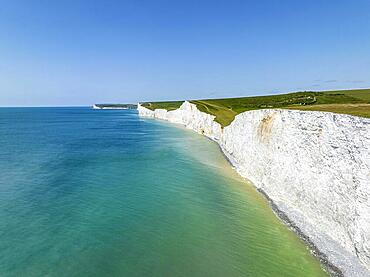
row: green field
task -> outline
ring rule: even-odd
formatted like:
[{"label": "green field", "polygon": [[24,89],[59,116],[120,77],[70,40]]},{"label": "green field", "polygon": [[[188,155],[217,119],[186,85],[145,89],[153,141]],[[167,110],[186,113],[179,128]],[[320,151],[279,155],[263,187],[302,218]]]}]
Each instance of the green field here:
[{"label": "green field", "polygon": [[179,108],[184,101],[169,101],[165,102],[147,102],[141,103],[141,105],[147,108],[152,110],[159,109],[165,109],[169,111],[174,110]]},{"label": "green field", "polygon": [[[196,104],[199,110],[216,116],[215,121],[219,122],[222,126],[227,126],[232,122],[236,115],[242,112],[251,110],[271,108],[280,108],[287,109],[327,111],[365,117],[370,117],[370,89],[362,89],[360,90],[345,90],[320,92],[308,91],[274,95],[250,97],[216,99],[192,100],[190,102]],[[143,103],[143,106],[153,110],[158,108],[170,110],[176,110],[182,103],[182,101],[174,101],[170,102],[151,102]]]}]

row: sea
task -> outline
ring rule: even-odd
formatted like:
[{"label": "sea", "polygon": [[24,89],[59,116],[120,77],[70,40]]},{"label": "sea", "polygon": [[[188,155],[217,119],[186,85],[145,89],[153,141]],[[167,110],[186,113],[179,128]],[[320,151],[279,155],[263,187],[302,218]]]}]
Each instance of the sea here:
[{"label": "sea", "polygon": [[238,175],[226,160],[216,143],[183,127],[158,120],[140,118],[136,110],[96,110],[87,107],[53,108],[0,108],[0,276],[202,276],[222,277],[245,276],[328,276],[300,238],[276,217],[268,203],[256,190],[252,184]]}]

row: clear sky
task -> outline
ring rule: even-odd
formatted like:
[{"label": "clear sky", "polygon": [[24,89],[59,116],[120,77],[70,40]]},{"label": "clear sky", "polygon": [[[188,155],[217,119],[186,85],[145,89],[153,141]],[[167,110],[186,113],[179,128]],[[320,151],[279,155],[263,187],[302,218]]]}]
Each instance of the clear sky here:
[{"label": "clear sky", "polygon": [[141,101],[228,97],[267,94],[300,90],[315,90],[370,87],[370,0],[347,1],[337,0],[297,0],[265,1],[170,0],[95,1],[67,0],[60,1],[2,0],[0,4],[0,106],[67,105],[88,105],[94,103],[124,103]]}]

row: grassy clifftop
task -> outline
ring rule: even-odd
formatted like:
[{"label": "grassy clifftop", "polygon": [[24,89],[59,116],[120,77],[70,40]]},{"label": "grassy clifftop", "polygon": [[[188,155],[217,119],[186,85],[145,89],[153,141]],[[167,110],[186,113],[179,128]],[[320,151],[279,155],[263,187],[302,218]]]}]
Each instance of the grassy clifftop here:
[{"label": "grassy clifftop", "polygon": [[166,102],[147,102],[141,103],[141,105],[147,108],[152,110],[159,109],[165,109],[168,111],[175,110],[179,108],[183,102],[184,101],[168,101]]},{"label": "grassy clifftop", "polygon": [[[269,108],[279,108],[303,110],[307,110],[326,111],[353,115],[365,117],[370,117],[370,89],[364,89],[360,90],[347,90],[319,92],[309,91],[275,95],[250,97],[215,99],[195,100],[189,102],[196,104],[199,110],[216,116],[215,121],[219,122],[222,126],[227,126],[232,122],[236,115],[242,112],[250,110]],[[176,110],[182,103],[182,101],[174,101],[170,102],[150,102],[142,103],[143,106],[153,110],[159,108],[169,110]]]}]

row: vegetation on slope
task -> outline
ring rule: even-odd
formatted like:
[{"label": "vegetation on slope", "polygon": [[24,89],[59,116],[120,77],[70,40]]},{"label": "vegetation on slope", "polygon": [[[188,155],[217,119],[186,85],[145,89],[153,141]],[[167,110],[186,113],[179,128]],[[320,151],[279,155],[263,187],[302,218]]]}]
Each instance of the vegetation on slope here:
[{"label": "vegetation on slope", "polygon": [[[361,90],[352,90],[317,92],[311,91],[299,92],[284,94],[264,96],[234,98],[195,100],[189,102],[196,104],[199,110],[216,116],[215,121],[219,122],[222,126],[227,126],[232,122],[236,115],[242,112],[250,110],[270,108],[279,108],[305,110],[313,110],[334,112],[366,117],[370,117],[370,89],[365,89]],[[176,110],[182,103],[182,101],[164,102],[144,103],[143,106],[152,109],[160,108],[170,110]]]}]

